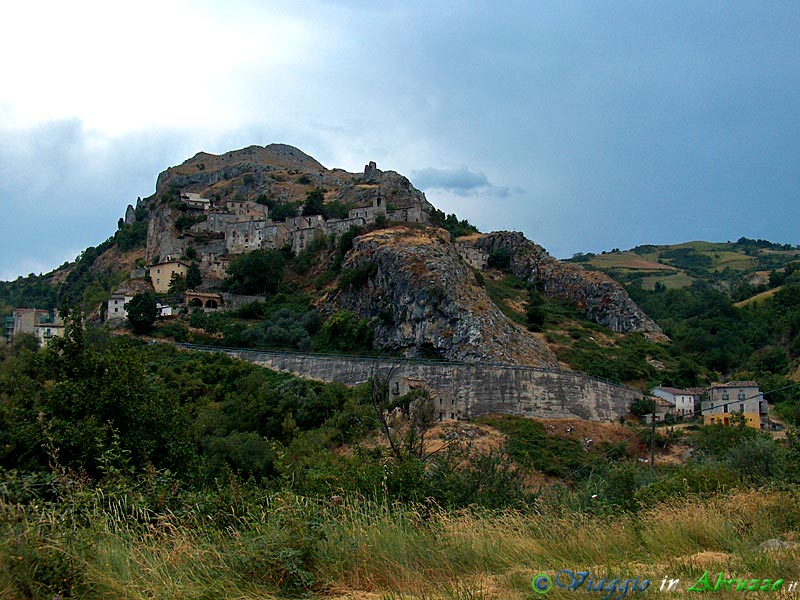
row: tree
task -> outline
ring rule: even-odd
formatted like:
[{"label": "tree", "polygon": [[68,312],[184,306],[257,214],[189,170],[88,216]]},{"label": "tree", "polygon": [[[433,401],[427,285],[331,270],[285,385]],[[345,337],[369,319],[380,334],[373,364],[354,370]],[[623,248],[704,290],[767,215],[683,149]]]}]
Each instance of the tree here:
[{"label": "tree", "polygon": [[155,293],[148,291],[136,295],[124,306],[127,311],[128,319],[135,333],[141,334],[149,332],[152,328],[158,314],[156,303]]},{"label": "tree", "polygon": [[258,250],[238,256],[232,261],[228,269],[228,276],[223,284],[225,290],[238,294],[272,294],[276,293],[283,277],[284,265],[284,259],[280,252],[272,250]]},{"label": "tree", "polygon": [[649,398],[639,398],[631,404],[630,410],[633,414],[641,417],[652,414],[654,409],[654,401]]},{"label": "tree", "polygon": [[374,332],[366,319],[360,319],[354,314],[346,310],[342,310],[335,313],[328,318],[322,326],[318,338],[318,342],[323,349],[346,353],[357,352],[371,349]]},{"label": "tree", "polygon": [[[370,401],[395,461],[401,463],[410,458],[424,462],[428,457],[425,446],[425,435],[435,424],[435,411],[433,401],[428,390],[423,388],[412,390],[397,399],[392,398],[390,392],[390,384],[397,371],[396,364],[384,369],[378,361],[370,379]],[[400,409],[399,416],[394,409]]]},{"label": "tree", "polygon": [[324,208],[324,189],[318,187],[308,193],[303,208],[303,216],[322,215]]},{"label": "tree", "polygon": [[179,295],[185,292],[187,288],[187,282],[186,277],[176,272],[174,272],[171,277],[168,292],[171,295]]},{"label": "tree", "polygon": [[195,289],[202,284],[203,280],[202,274],[197,263],[193,261],[189,267],[186,274],[186,289]]},{"label": "tree", "polygon": [[526,323],[529,331],[540,332],[545,322],[546,313],[544,305],[544,299],[540,291],[534,287],[529,288],[529,298],[526,310]]},{"label": "tree", "polygon": [[511,256],[507,249],[501,248],[490,254],[487,261],[487,265],[491,268],[495,268],[501,270],[508,270],[511,265]]}]

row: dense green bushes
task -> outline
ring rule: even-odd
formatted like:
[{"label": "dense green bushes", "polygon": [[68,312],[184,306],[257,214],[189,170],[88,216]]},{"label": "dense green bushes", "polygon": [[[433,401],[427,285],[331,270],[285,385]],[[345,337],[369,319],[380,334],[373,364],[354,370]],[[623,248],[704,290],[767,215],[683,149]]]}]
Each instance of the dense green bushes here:
[{"label": "dense green bushes", "polygon": [[282,280],[285,266],[285,260],[280,252],[273,250],[256,250],[238,256],[231,262],[227,272],[227,277],[223,285],[223,289],[236,294],[255,295],[267,295],[277,293]]}]

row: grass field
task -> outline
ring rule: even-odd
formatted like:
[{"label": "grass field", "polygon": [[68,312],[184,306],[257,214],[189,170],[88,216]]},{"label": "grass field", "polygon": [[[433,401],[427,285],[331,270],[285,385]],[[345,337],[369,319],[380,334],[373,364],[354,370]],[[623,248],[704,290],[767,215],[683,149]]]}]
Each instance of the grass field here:
[{"label": "grass field", "polygon": [[747,299],[734,304],[734,306],[740,308],[749,304],[756,303],[764,300],[772,296],[782,289],[782,285],[765,291],[761,293],[751,297]]},{"label": "grass field", "polygon": [[[794,543],[800,523],[800,495],[795,491],[737,491],[705,499],[685,497],[625,515],[573,510],[556,495],[545,497],[527,512],[444,511],[433,505],[392,506],[347,496],[339,506],[286,494],[265,496],[259,504],[229,506],[212,517],[203,517],[190,505],[181,514],[141,511],[125,497],[110,499],[95,491],[91,507],[0,504],[0,598],[76,598],[267,599],[271,598],[452,599],[519,599],[535,597],[530,588],[533,576],[542,573],[554,578],[559,570],[589,571],[599,578],[651,579],[651,592],[656,591],[663,578],[680,579],[680,590],[685,590],[708,570],[714,582],[719,571],[730,577],[800,580],[800,549],[796,546],[763,551],[760,546],[770,538]],[[547,596],[554,598],[574,598],[574,592],[554,589]],[[738,597],[737,593],[715,593],[714,597]]]},{"label": "grass field", "polygon": [[689,275],[683,272],[679,272],[669,276],[659,276],[655,275],[643,277],[639,280],[643,289],[652,290],[657,282],[669,289],[680,288],[689,286],[695,280]]}]

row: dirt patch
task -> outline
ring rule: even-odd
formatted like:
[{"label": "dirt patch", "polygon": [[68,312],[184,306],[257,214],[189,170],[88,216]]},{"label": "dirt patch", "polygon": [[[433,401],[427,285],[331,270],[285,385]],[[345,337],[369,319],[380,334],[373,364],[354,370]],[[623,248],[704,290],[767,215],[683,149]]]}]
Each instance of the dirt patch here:
[{"label": "dirt patch", "polygon": [[703,551],[690,556],[687,560],[688,564],[695,567],[702,568],[712,565],[719,565],[728,564],[735,560],[734,556],[726,553],[709,551]]},{"label": "dirt patch", "polygon": [[446,446],[455,443],[465,443],[471,445],[475,451],[487,454],[502,447],[505,442],[505,436],[493,427],[462,422],[460,423],[447,423],[433,427],[427,434],[426,451],[430,453],[439,451]]}]

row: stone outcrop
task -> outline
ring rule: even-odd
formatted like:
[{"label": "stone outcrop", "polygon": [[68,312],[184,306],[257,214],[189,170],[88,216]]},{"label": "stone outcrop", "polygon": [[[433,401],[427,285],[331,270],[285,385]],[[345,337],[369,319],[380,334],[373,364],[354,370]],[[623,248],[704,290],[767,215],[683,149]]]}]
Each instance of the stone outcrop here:
[{"label": "stone outcrop", "polygon": [[136,222],[136,215],[134,207],[130,203],[127,207],[124,219],[125,225],[130,225]]},{"label": "stone outcrop", "polygon": [[646,315],[632,300],[621,286],[603,273],[588,271],[580,266],[560,261],[549,255],[544,248],[526,239],[522,233],[502,231],[472,237],[459,243],[471,245],[491,255],[506,254],[510,260],[509,269],[513,274],[529,282],[539,285],[547,295],[572,301],[582,310],[587,317],[617,332],[642,332],[657,340],[665,338],[659,326]]},{"label": "stone outcrop", "polygon": [[326,302],[327,310],[346,309],[375,323],[375,347],[388,352],[400,352],[406,356],[417,357],[421,356],[472,362],[484,361],[534,365],[556,365],[555,358],[546,346],[507,318],[490,299],[449,241],[449,234],[443,230],[429,227],[399,225],[390,229],[377,230],[356,238],[352,249],[346,256],[342,274],[343,281],[352,283],[343,287]]},{"label": "stone outcrop", "polygon": [[376,177],[378,173],[377,166],[374,161],[370,161],[365,167],[364,174],[364,183],[371,183]]}]

